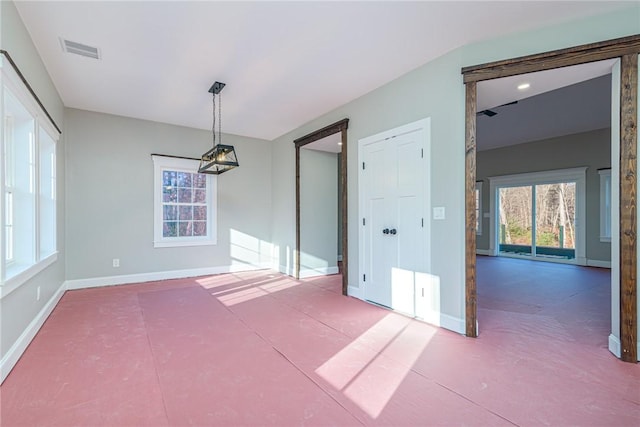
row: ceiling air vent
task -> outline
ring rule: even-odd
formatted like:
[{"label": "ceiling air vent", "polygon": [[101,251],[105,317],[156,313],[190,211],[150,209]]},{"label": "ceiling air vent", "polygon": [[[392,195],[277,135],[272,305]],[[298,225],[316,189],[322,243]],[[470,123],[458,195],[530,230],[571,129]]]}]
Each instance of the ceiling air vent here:
[{"label": "ceiling air vent", "polygon": [[62,47],[65,52],[79,55],[95,59],[100,59],[100,51],[98,48],[90,46],[80,43],[60,38]]}]

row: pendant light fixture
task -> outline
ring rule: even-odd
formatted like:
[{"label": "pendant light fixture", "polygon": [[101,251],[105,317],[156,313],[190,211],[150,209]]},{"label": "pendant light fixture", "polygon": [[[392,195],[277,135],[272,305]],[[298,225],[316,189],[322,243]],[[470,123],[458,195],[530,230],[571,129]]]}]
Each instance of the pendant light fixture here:
[{"label": "pendant light fixture", "polygon": [[[233,145],[226,145],[222,144],[221,120],[221,102],[220,93],[226,84],[216,81],[208,91],[213,94],[213,124],[212,128],[213,140],[213,148],[206,152],[202,155],[198,172],[200,173],[213,174],[217,175],[239,166]],[[216,142],[216,95],[218,98],[218,137]]]}]

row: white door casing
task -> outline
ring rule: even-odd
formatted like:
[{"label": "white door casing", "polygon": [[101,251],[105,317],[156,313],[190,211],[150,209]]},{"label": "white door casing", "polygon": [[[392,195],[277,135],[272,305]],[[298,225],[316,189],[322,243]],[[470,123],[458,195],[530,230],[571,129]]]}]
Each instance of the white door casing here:
[{"label": "white door casing", "polygon": [[416,293],[424,295],[424,289],[416,290],[417,286],[424,286],[424,278],[430,266],[430,256],[427,250],[430,224],[428,198],[429,183],[428,158],[429,119],[424,119],[359,141],[360,257],[360,285],[364,299],[413,316],[416,312]]}]

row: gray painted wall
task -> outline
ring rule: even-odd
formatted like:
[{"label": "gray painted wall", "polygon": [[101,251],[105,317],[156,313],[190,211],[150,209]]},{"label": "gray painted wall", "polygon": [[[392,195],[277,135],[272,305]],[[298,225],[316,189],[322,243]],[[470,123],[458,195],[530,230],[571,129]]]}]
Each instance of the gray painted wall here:
[{"label": "gray painted wall", "polygon": [[[153,170],[152,153],[192,157],[198,157],[211,146],[211,132],[141,120],[71,109],[66,109],[67,130],[67,236],[68,246],[67,279],[78,279],[231,265],[241,262],[270,262],[271,216],[271,194],[269,178],[271,174],[270,145],[265,141],[223,134],[224,142],[235,146],[240,167],[218,176],[218,245],[212,246],[153,248]],[[120,258],[120,268],[112,267],[112,258]]]},{"label": "gray painted wall", "polygon": [[[46,305],[65,281],[65,208],[64,204],[65,196],[64,178],[65,174],[64,160],[65,144],[65,135],[63,134],[57,143],[57,174],[58,178],[57,193],[58,200],[57,209],[57,246],[59,251],[57,261],[17,289],[0,300],[0,359],[4,357],[30,323]],[[63,114],[64,110],[63,104],[13,3],[9,1],[0,1],[0,47],[9,53],[59,127],[64,130]],[[37,302],[36,295],[39,286],[41,291],[41,299]]]},{"label": "gray painted wall", "polygon": [[[490,194],[487,177],[577,167],[587,166],[586,193],[586,255],[588,260],[611,261],[611,243],[600,243],[600,219],[599,202],[600,181],[598,169],[611,167],[611,128],[598,130],[485,151],[477,152],[477,180],[483,180],[482,208],[484,212],[489,212]],[[477,249],[489,249],[489,218],[483,218],[483,233],[477,237]]]},{"label": "gray painted wall", "polygon": [[338,224],[336,212],[338,208],[337,181],[337,154],[301,148],[300,154],[300,271],[315,270],[320,274],[328,268],[335,268],[337,264],[337,236]]},{"label": "gray painted wall", "polygon": [[462,67],[631,35],[638,32],[639,4],[631,4],[626,10],[464,46],[422,66],[413,71],[274,140],[272,158],[279,161],[280,166],[273,171],[273,239],[280,249],[281,266],[287,255],[285,249],[295,245],[295,212],[291,195],[294,194],[294,153],[293,140],[343,118],[349,118],[348,141],[348,173],[349,247],[348,284],[355,289],[359,286],[358,203],[358,140],[366,137],[429,116],[432,122],[430,165],[432,206],[441,206],[446,208],[446,219],[432,225],[432,234],[429,242],[432,268],[431,274],[439,278],[441,285],[441,308],[443,316],[462,328],[464,317],[464,100],[464,87],[460,71]]}]

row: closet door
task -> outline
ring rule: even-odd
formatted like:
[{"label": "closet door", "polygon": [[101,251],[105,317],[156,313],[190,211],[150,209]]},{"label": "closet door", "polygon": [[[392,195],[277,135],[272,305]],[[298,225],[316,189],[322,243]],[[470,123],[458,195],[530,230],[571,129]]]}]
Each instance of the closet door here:
[{"label": "closet door", "polygon": [[364,231],[364,272],[363,279],[365,299],[411,315],[415,315],[415,290],[417,273],[424,271],[426,252],[426,235],[424,225],[425,169],[423,142],[419,139],[423,132],[410,132],[366,144],[362,149],[362,159],[361,184],[364,213],[363,223]]}]

